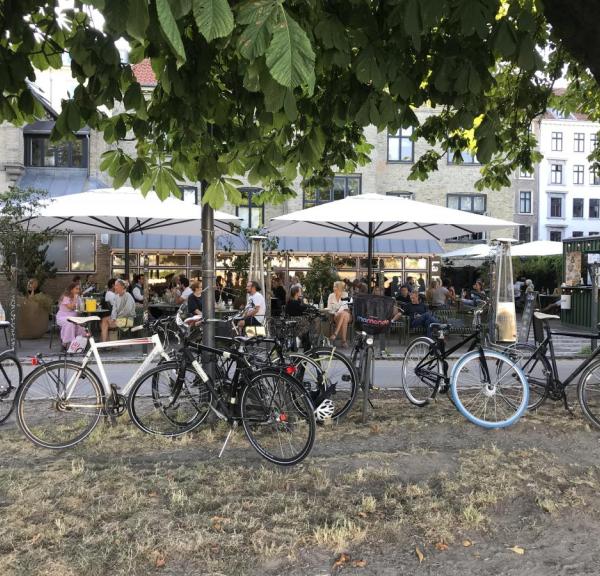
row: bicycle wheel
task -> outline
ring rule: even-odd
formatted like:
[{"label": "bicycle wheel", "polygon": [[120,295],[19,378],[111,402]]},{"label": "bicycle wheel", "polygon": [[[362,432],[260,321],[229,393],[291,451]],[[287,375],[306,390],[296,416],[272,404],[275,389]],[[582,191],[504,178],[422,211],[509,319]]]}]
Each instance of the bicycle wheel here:
[{"label": "bicycle wheel", "polygon": [[596,361],[586,368],[581,377],[578,384],[578,399],[583,412],[590,422],[596,427],[600,427],[600,361]]},{"label": "bicycle wheel", "polygon": [[105,405],[104,391],[95,373],[87,367],[83,369],[80,363],[66,360],[57,360],[41,366],[29,375],[22,384],[16,400],[18,423],[25,435],[36,445],[51,449],[62,449],[71,447],[85,439],[94,429],[103,413]]},{"label": "bicycle wheel", "polygon": [[521,343],[517,343],[510,346],[506,351],[506,353],[512,361],[516,363],[523,372],[527,380],[529,388],[529,399],[527,409],[531,411],[540,407],[544,402],[548,396],[551,383],[552,372],[550,364],[546,357],[540,353],[536,353],[536,348],[529,344]]},{"label": "bicycle wheel", "polygon": [[259,454],[272,463],[285,466],[297,464],[309,454],[314,443],[316,426],[313,405],[302,386],[294,378],[275,370],[262,370],[252,378],[244,388],[240,400],[240,412],[244,430],[249,441]]},{"label": "bicycle wheel", "polygon": [[428,404],[430,399],[434,397],[442,377],[441,372],[441,363],[434,351],[434,341],[428,337],[418,337],[410,343],[406,351],[402,366],[402,383],[406,397],[415,406],[422,407]]},{"label": "bicycle wheel", "polygon": [[527,408],[529,391],[526,379],[519,367],[506,356],[494,350],[485,349],[481,351],[475,350],[462,356],[453,368],[450,379],[452,398],[459,412],[472,422],[486,428],[500,428],[508,426],[516,422]]},{"label": "bicycle wheel", "polygon": [[140,376],[133,385],[129,394],[128,411],[131,419],[138,428],[148,433],[167,436],[177,436],[193,430],[205,420],[209,412],[212,395],[209,389],[196,373],[192,366],[186,366],[182,376],[181,387],[175,396],[181,364],[177,362],[166,362],[151,369]]},{"label": "bicycle wheel", "polygon": [[14,407],[14,402],[17,392],[22,380],[22,368],[20,363],[16,357],[11,353],[4,353],[0,354],[0,424],[4,422],[10,415]]},{"label": "bicycle wheel", "polygon": [[358,390],[358,377],[350,359],[342,353],[333,348],[321,347],[323,348],[311,349],[306,354],[319,365],[323,375],[323,384],[329,399],[333,401],[335,406],[332,419],[339,420],[350,411],[355,401]]}]

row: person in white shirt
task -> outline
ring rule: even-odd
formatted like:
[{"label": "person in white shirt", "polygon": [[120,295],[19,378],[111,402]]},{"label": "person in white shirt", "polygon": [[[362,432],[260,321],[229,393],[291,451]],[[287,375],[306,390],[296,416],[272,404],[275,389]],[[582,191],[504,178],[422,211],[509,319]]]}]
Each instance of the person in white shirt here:
[{"label": "person in white shirt", "polygon": [[180,292],[180,296],[176,298],[176,303],[181,304],[188,301],[188,297],[194,292],[190,287],[189,279],[182,275],[179,279],[178,288]]},{"label": "person in white shirt", "polygon": [[145,278],[144,274],[136,274],[133,278],[132,288],[131,293],[136,303],[143,303],[144,299],[144,278]]},{"label": "person in white shirt", "polygon": [[238,327],[242,328],[245,326],[258,326],[263,325],[265,319],[266,307],[265,299],[260,292],[260,285],[255,281],[248,281],[246,287],[248,298],[246,306],[243,312],[243,319],[238,322]]},{"label": "person in white shirt", "polygon": [[114,305],[116,298],[116,294],[114,290],[115,280],[114,278],[110,278],[107,284],[107,290],[104,296],[105,302],[112,308]]}]

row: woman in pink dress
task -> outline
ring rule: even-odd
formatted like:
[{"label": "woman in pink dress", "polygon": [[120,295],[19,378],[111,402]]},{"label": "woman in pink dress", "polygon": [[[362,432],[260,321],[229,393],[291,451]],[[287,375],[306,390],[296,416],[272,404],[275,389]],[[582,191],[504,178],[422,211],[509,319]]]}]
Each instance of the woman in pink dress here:
[{"label": "woman in pink dress", "polygon": [[73,282],[67,286],[59,302],[59,308],[56,317],[57,325],[61,327],[61,340],[64,347],[68,347],[71,341],[75,339],[78,335],[84,335],[85,332],[83,328],[72,323],[67,320],[68,317],[78,316],[78,307],[80,299],[81,286],[77,283]]}]

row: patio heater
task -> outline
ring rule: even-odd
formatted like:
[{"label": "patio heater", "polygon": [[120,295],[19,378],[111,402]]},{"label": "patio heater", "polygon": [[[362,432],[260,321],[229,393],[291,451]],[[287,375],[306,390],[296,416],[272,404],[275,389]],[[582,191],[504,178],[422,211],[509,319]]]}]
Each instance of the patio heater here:
[{"label": "patio heater", "polygon": [[513,275],[510,241],[498,239],[497,241],[496,251],[492,274],[492,291],[491,332],[490,337],[492,341],[509,343],[516,342],[517,338],[516,313],[514,300]]},{"label": "patio heater", "polygon": [[267,296],[270,290],[270,286],[267,286],[265,281],[266,277],[265,273],[263,241],[267,239],[267,236],[258,235],[250,237],[251,243],[251,249],[249,271],[249,280],[255,280],[261,287],[262,293],[265,299],[267,314],[270,314],[270,298]]}]

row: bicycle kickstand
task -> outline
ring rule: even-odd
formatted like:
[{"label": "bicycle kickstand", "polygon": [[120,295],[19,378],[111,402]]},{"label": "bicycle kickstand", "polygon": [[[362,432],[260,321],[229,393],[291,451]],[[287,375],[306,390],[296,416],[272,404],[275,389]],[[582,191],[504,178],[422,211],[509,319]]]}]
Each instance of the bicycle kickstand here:
[{"label": "bicycle kickstand", "polygon": [[574,410],[569,406],[567,396],[565,392],[563,392],[562,397],[565,409],[566,409],[572,418],[576,417]]},{"label": "bicycle kickstand", "polygon": [[221,458],[222,454],[223,454],[228,443],[238,424],[237,421],[234,421],[231,426],[223,445],[219,453],[218,458]]}]

